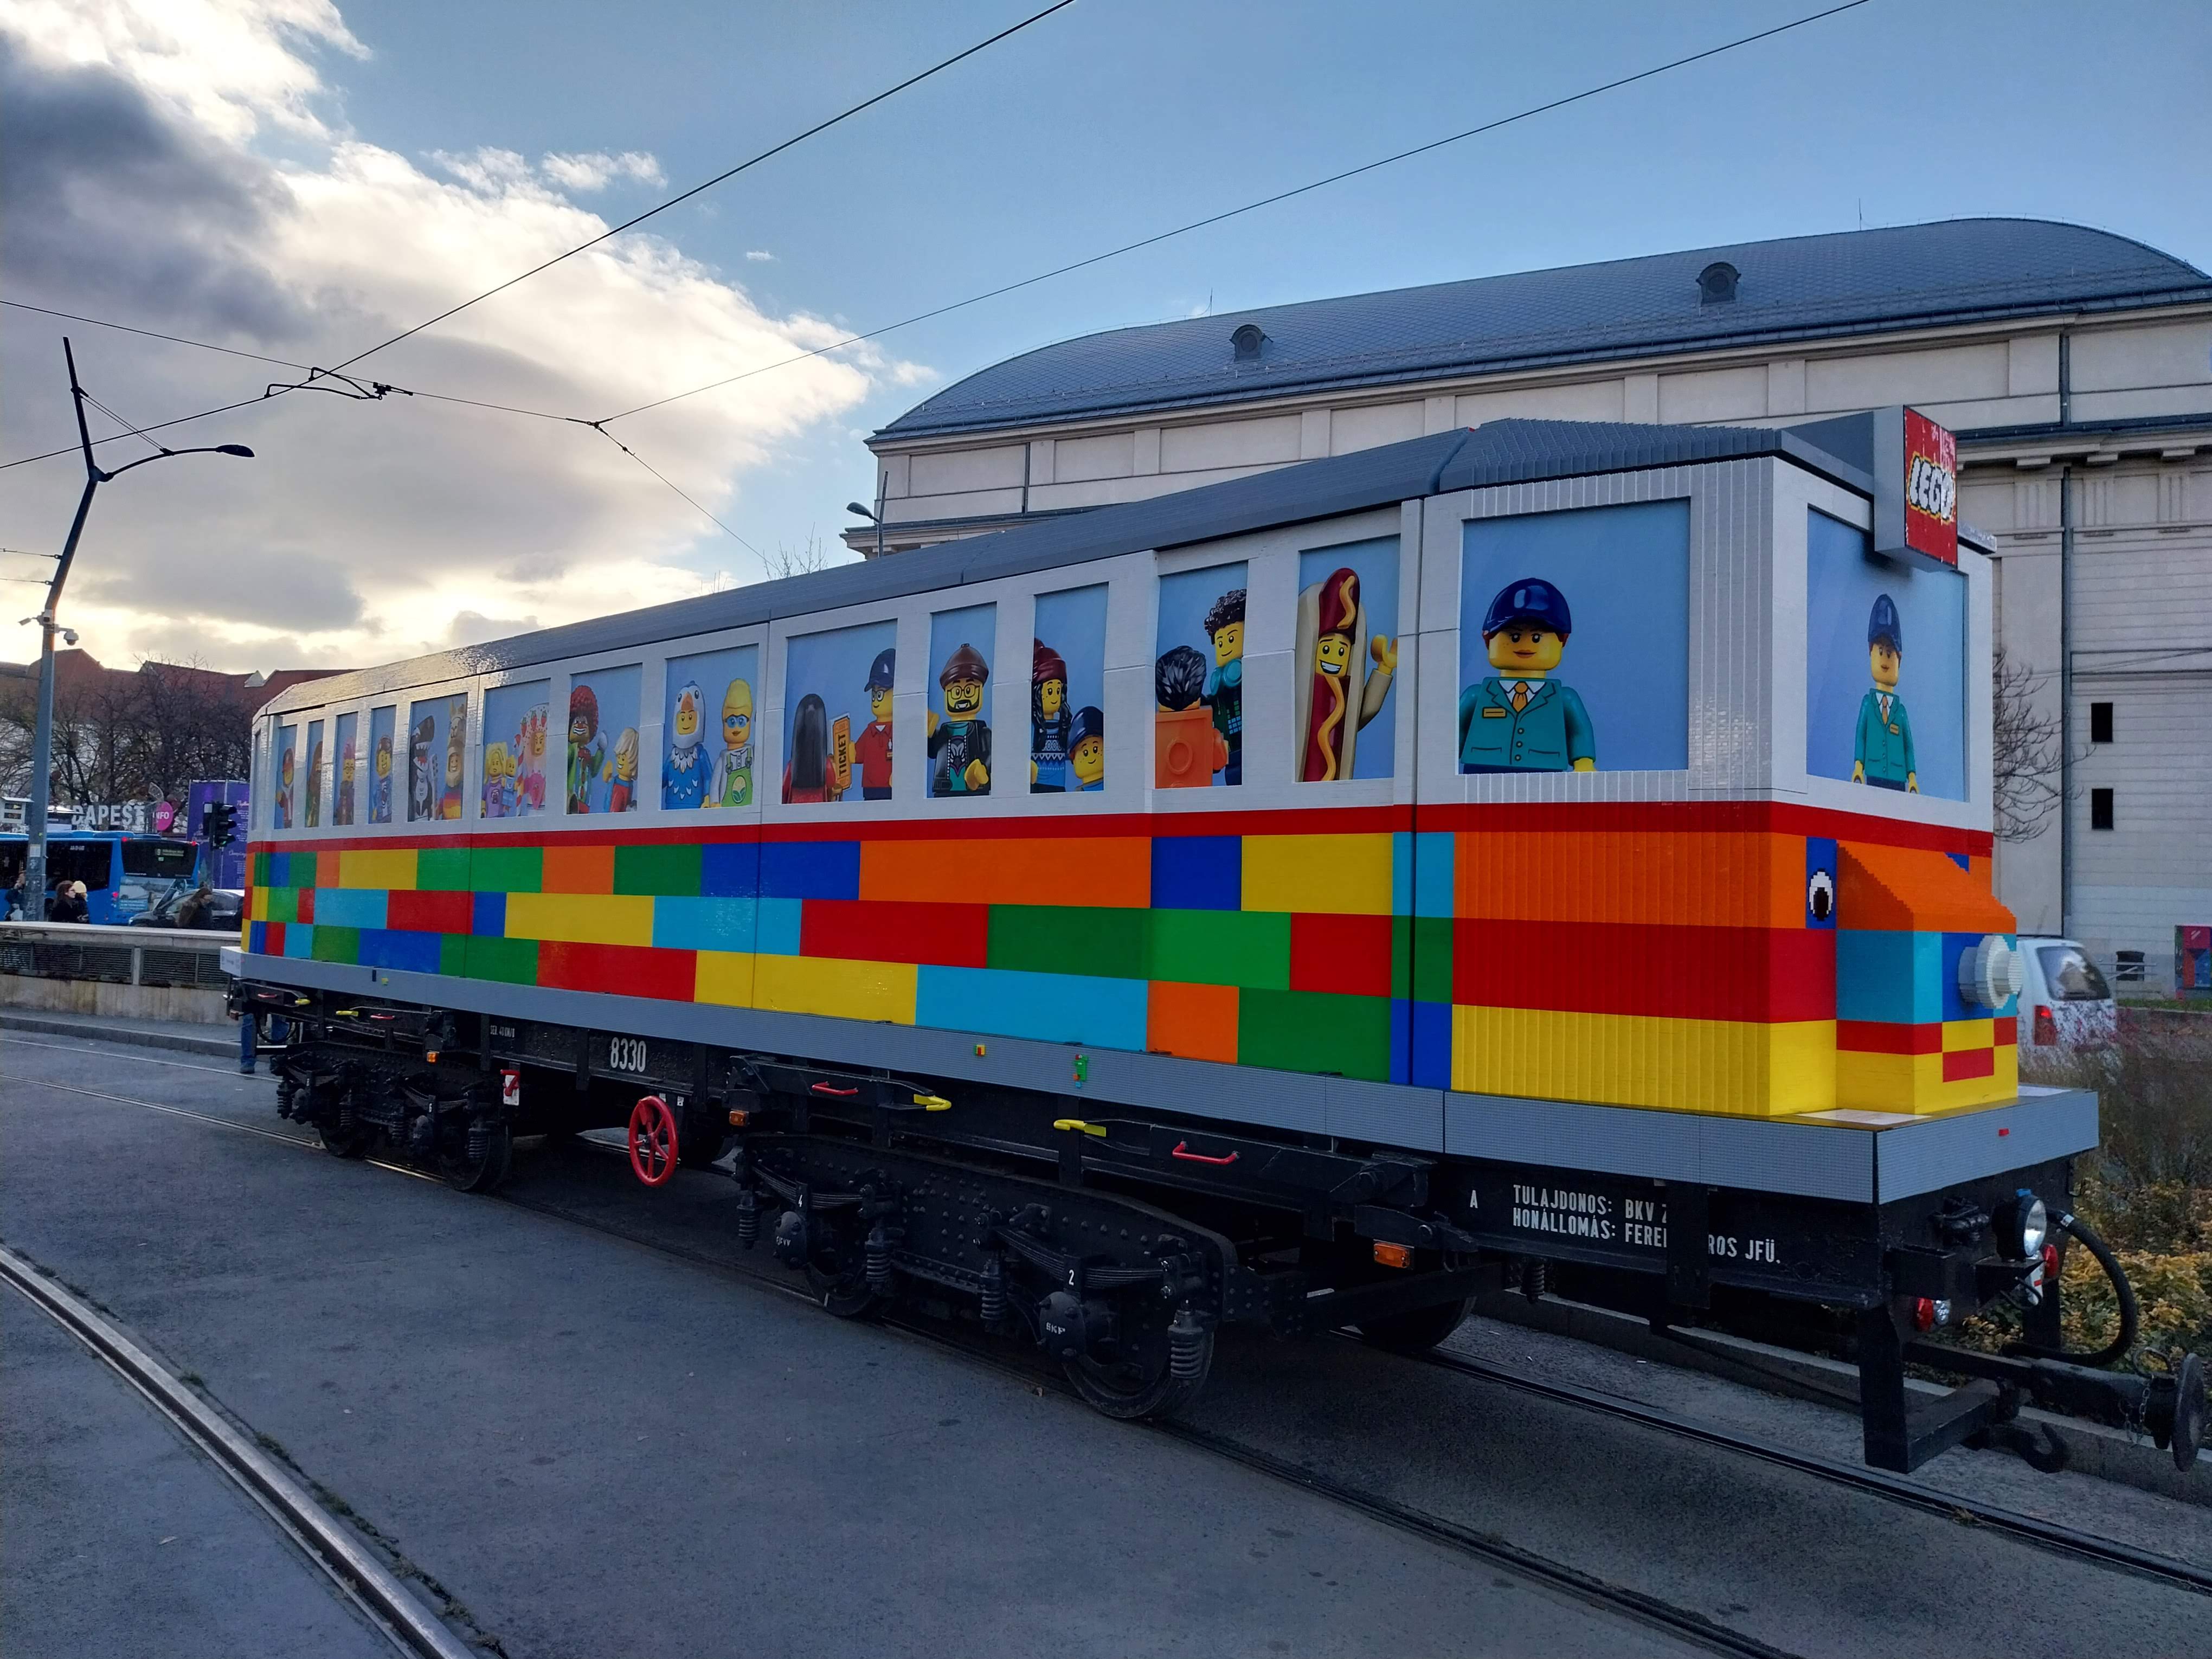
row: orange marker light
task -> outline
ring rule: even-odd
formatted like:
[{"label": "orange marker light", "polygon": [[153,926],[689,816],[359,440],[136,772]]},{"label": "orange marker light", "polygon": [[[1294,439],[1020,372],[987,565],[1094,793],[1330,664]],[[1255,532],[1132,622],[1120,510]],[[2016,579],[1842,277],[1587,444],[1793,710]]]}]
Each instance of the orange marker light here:
[{"label": "orange marker light", "polygon": [[1373,1258],[1377,1264],[1391,1267],[1403,1269],[1411,1267],[1413,1260],[1412,1248],[1401,1244],[1376,1241],[1373,1246]]},{"label": "orange marker light", "polygon": [[727,1115],[729,1125],[734,1127],[745,1127],[749,1121],[748,1110],[734,1109],[729,1111]]}]

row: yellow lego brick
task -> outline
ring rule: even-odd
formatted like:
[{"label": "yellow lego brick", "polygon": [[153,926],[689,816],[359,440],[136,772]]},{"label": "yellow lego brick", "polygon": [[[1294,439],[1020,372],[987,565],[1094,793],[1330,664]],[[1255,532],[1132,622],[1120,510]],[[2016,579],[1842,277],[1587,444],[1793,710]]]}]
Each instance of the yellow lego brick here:
[{"label": "yellow lego brick", "polygon": [[694,1000],[698,1002],[743,1007],[751,1007],[755,993],[755,957],[753,953],[703,951],[697,951]]},{"label": "yellow lego brick", "polygon": [[260,886],[255,886],[251,889],[246,920],[250,921],[265,921],[268,918],[268,908],[270,889]]},{"label": "yellow lego brick", "polygon": [[1766,1118],[1835,1107],[1835,1028],[1833,1021],[1758,1023],[1459,1006],[1454,1008],[1453,1085],[1461,1091]]},{"label": "yellow lego brick", "polygon": [[338,853],[338,886],[348,889],[381,889],[390,890],[413,890],[416,884],[416,848],[356,849]]},{"label": "yellow lego brick", "polygon": [[1285,836],[1246,834],[1242,847],[1242,907],[1243,910],[1378,915],[1392,913],[1393,837],[1387,833]]},{"label": "yellow lego brick", "polygon": [[755,958],[753,1006],[759,1009],[911,1025],[915,1021],[918,968],[909,963],[766,955]]},{"label": "yellow lego brick", "polygon": [[1994,1045],[1994,1018],[1947,1021],[1942,1025],[1942,1047],[1945,1052],[1990,1048]]},{"label": "yellow lego brick", "polygon": [[1843,1052],[1837,1055],[1837,1104],[1840,1107],[1918,1115],[2014,1099],[2018,1093],[2016,1051],[2010,1044],[1993,1047],[1989,1073],[1946,1080],[1944,1054],[1903,1054]]},{"label": "yellow lego brick", "polygon": [[561,893],[511,893],[506,896],[505,928],[506,937],[593,944],[645,946],[653,943],[653,899],[647,896]]}]

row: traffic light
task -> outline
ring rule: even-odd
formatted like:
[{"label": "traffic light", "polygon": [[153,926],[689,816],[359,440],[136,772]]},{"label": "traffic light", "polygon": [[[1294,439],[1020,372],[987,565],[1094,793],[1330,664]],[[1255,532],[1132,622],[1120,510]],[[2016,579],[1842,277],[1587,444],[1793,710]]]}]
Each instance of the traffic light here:
[{"label": "traffic light", "polygon": [[234,838],[236,827],[236,805],[228,802],[216,801],[209,804],[204,810],[203,818],[203,834],[211,847],[220,849],[228,846]]}]

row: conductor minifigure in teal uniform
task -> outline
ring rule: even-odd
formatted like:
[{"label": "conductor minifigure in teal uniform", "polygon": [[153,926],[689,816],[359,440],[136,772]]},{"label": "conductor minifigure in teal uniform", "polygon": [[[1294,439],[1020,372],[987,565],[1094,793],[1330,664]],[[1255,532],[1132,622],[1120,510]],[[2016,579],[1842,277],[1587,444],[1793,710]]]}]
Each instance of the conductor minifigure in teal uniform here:
[{"label": "conductor minifigure in teal uniform", "polygon": [[1902,655],[1901,624],[1894,602],[1887,593],[1877,596],[1871,611],[1868,635],[1872,688],[1863,696],[1855,741],[1852,781],[1889,789],[1918,793],[1912,731],[1905,705],[1895,690],[1900,676]]},{"label": "conductor minifigure in teal uniform", "polygon": [[1507,585],[1492,599],[1481,629],[1486,654],[1495,673],[1462,690],[1459,704],[1460,762],[1463,773],[1595,770],[1595,730],[1578,694],[1550,676],[1560,663],[1573,624],[1565,597],[1543,579],[1527,578]]}]

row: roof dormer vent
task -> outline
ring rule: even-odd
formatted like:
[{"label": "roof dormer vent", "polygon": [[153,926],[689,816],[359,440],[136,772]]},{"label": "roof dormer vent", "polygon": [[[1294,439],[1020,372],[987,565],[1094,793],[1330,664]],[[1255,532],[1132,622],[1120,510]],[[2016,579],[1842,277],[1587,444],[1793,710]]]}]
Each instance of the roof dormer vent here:
[{"label": "roof dormer vent", "polygon": [[1701,304],[1733,302],[1737,298],[1737,287],[1741,274],[1736,267],[1725,261],[1717,261],[1702,269],[1698,277]]},{"label": "roof dormer vent", "polygon": [[1239,326],[1232,332],[1231,338],[1234,361],[1240,362],[1256,362],[1261,358],[1262,347],[1268,338],[1257,325],[1248,323]]}]

